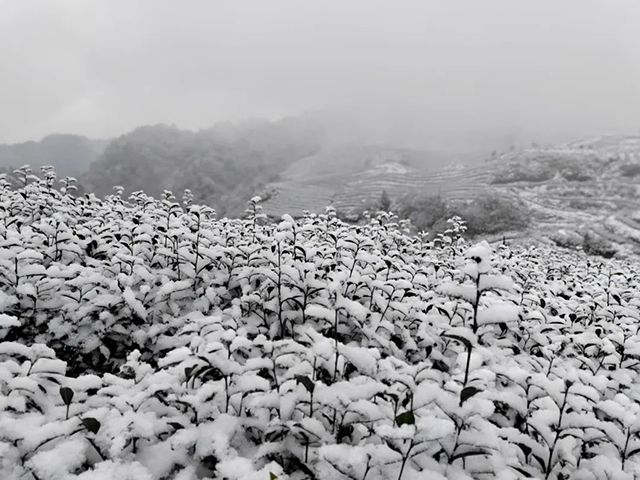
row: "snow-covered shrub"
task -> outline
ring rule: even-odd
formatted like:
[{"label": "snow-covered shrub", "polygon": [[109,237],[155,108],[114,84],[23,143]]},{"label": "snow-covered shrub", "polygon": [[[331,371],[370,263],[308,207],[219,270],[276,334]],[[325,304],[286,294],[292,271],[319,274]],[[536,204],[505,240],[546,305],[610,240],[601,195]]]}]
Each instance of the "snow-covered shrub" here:
[{"label": "snow-covered shrub", "polygon": [[60,192],[52,188],[53,171],[44,170],[42,180],[21,168],[19,189],[0,183],[0,479],[74,479],[303,479],[532,478],[565,479],[633,478],[640,469],[640,433],[637,427],[640,364],[639,307],[640,270],[634,261],[593,259],[581,253],[539,248],[492,247],[484,241],[470,246],[463,240],[464,222],[455,218],[438,242],[407,235],[406,226],[391,214],[380,212],[360,226],[341,223],[333,209],[295,219],[287,215],[274,224],[265,222],[255,197],[244,220],[217,219],[213,210],[193,204],[188,194],[181,207],[169,191],[159,201],[136,191],[127,202],[118,188],[106,199],[70,196],[68,181]]}]

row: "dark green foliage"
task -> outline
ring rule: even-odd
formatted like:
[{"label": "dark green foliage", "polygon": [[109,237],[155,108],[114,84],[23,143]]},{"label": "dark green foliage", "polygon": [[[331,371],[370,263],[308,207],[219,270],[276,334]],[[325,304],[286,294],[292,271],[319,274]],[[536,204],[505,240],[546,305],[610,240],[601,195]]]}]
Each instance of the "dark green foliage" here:
[{"label": "dark green foliage", "polygon": [[305,376],[297,376],[296,379],[296,383],[299,384],[303,384],[303,385],[310,394],[312,394],[315,388],[315,384],[313,382],[309,377]]},{"label": "dark green foliage", "polygon": [[70,418],[69,417],[69,412],[70,408],[74,395],[74,394],[73,390],[67,387],[60,387],[59,392],[62,399],[66,407],[66,419]]},{"label": "dark green foliage", "polygon": [[603,200],[592,200],[588,198],[580,198],[578,199],[569,199],[567,206],[570,208],[578,210],[583,210],[594,209],[599,210],[603,208]]},{"label": "dark green foliage", "polygon": [[508,167],[494,176],[491,183],[496,184],[503,184],[521,182],[543,182],[551,179],[554,175],[554,171],[543,166],[539,165],[530,165],[516,164]]},{"label": "dark green foliage", "polygon": [[379,210],[382,211],[387,212],[391,210],[391,207],[392,203],[390,198],[386,190],[383,190],[380,200],[379,205]]},{"label": "dark green foliage", "polygon": [[73,390],[67,387],[60,387],[59,393],[65,405],[68,406],[71,404],[74,394]]},{"label": "dark green foliage", "polygon": [[584,239],[582,235],[574,231],[559,230],[549,235],[549,238],[557,245],[564,248],[576,248],[582,246]]},{"label": "dark green foliage", "polygon": [[467,231],[467,235],[493,234],[508,231],[521,230],[527,227],[529,223],[529,215],[525,206],[520,202],[514,199],[508,199],[496,196],[486,195],[475,199],[467,204],[461,205],[455,213],[466,221]]},{"label": "dark green foliage", "polygon": [[525,206],[520,201],[489,195],[484,195],[467,202],[459,202],[449,201],[439,196],[430,196],[408,195],[402,198],[398,214],[402,218],[409,218],[413,226],[419,230],[430,231],[442,231],[447,228],[446,223],[447,219],[457,215],[466,222],[467,234],[471,236],[521,230],[527,227],[529,223],[529,215]]},{"label": "dark green foliage", "polygon": [[562,170],[561,174],[563,178],[569,181],[585,182],[593,179],[593,177],[588,173],[579,165],[574,164]]},{"label": "dark green foliage", "polygon": [[396,417],[395,421],[398,427],[400,427],[403,425],[414,425],[415,423],[415,417],[413,412],[411,411],[406,411]]},{"label": "dark green foliage", "polygon": [[605,258],[613,258],[617,252],[617,250],[611,242],[605,238],[597,235],[590,231],[589,231],[584,235],[583,245],[583,249],[587,254],[601,256]]},{"label": "dark green foliage", "polygon": [[419,230],[444,229],[436,227],[443,227],[450,216],[448,216],[452,209],[446,200],[440,196],[435,196],[415,194],[408,194],[400,199],[400,203],[398,211],[398,215],[402,218],[410,219],[412,224]]},{"label": "dark green foliage", "polygon": [[96,434],[99,430],[101,426],[100,422],[94,418],[90,417],[86,417],[81,420],[84,427],[90,432],[94,434]]},{"label": "dark green foliage", "polygon": [[463,389],[460,394],[460,404],[461,406],[464,402],[478,393],[482,391],[482,390],[477,388],[473,386],[468,386]]},{"label": "dark green foliage", "polygon": [[626,177],[630,177],[634,178],[640,175],[640,163],[633,163],[629,164],[623,165],[620,168],[620,172],[622,176]]}]

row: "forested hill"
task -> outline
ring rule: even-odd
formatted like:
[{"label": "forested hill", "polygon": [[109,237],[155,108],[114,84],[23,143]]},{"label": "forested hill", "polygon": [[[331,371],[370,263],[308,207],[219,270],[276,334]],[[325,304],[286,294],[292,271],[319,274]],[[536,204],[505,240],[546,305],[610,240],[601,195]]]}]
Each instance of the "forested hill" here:
[{"label": "forested hill", "polygon": [[268,183],[277,179],[280,172],[296,160],[315,153],[318,149],[314,134],[295,123],[284,120],[279,122],[254,121],[237,124],[222,124],[209,129],[194,132],[163,125],[141,127],[112,141],[101,156],[79,180],[86,191],[90,191],[100,196],[112,193],[113,185],[123,186],[127,196],[134,191],[142,190],[157,198],[166,190],[170,190],[179,198],[187,188],[193,192],[196,202],[208,205],[216,209],[218,215],[236,216],[242,214],[246,206],[246,201],[258,192]]},{"label": "forested hill", "polygon": [[[215,208],[219,216],[237,217],[244,214],[248,200],[259,194],[265,202],[265,213],[282,215],[280,204],[293,205],[285,211],[296,213],[303,207],[319,212],[334,201],[336,188],[342,189],[345,180],[355,178],[356,184],[369,168],[390,159],[396,159],[406,167],[429,171],[463,155],[458,147],[452,152],[443,152],[438,149],[418,150],[388,136],[363,133],[354,123],[316,114],[309,114],[272,121],[259,119],[233,123],[221,123],[199,131],[182,130],[174,126],[163,125],[143,126],[111,140],[92,141],[80,136],[52,135],[39,142],[0,147],[0,172],[10,173],[24,165],[30,165],[33,172],[38,174],[41,166],[52,165],[58,177],[73,176],[78,179],[78,194],[95,193],[99,198],[112,193],[115,186],[122,186],[124,199],[137,190],[158,198],[168,189],[180,201],[186,188],[193,193],[195,202]],[[367,197],[380,198],[380,192],[366,184]],[[362,198],[350,194],[351,184],[347,186],[348,206]],[[300,190],[313,201],[310,206],[300,200]],[[382,184],[388,184],[387,170],[380,171]]]},{"label": "forested hill", "polygon": [[87,169],[90,164],[95,161],[106,147],[108,140],[96,140],[77,135],[55,134],[43,138],[40,142],[31,141],[15,144],[0,144],[0,171],[12,171],[24,165],[30,165],[35,172],[40,166],[52,165],[59,176],[77,176]]}]

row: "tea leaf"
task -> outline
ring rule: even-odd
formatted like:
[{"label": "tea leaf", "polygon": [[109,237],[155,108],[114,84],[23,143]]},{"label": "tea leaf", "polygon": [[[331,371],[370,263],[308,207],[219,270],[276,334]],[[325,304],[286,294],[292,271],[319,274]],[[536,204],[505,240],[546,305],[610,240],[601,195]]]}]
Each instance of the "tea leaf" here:
[{"label": "tea leaf", "polygon": [[296,376],[296,384],[298,384],[302,383],[306,389],[310,394],[312,394],[315,388],[315,384],[314,383],[309,377],[305,376]]},{"label": "tea leaf", "polygon": [[99,430],[101,426],[100,422],[94,418],[90,417],[86,417],[81,420],[84,427],[90,432],[94,434],[96,434]]},{"label": "tea leaf", "polygon": [[473,386],[468,386],[463,389],[460,394],[460,407],[467,400],[472,397],[478,393],[482,391],[482,390],[477,388]]},{"label": "tea leaf", "polygon": [[72,398],[73,400],[74,393],[72,389],[67,387],[60,387],[59,392],[62,399],[66,406],[69,406],[72,402]]},{"label": "tea leaf", "polygon": [[407,411],[395,417],[395,421],[398,427],[400,427],[403,425],[414,425],[415,423],[415,417],[413,412],[411,411]]}]

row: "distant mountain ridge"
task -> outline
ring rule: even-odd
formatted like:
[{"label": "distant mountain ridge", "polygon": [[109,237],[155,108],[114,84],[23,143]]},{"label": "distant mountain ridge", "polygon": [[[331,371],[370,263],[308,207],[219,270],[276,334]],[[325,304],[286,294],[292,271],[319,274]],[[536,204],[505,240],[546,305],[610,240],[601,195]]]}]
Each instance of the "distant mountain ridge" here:
[{"label": "distant mountain ridge", "polygon": [[25,165],[30,165],[35,172],[40,166],[53,165],[59,177],[70,176],[78,176],[88,168],[102,153],[110,140],[92,139],[79,135],[63,134],[52,134],[39,141],[30,141],[22,143],[0,145],[0,169],[11,171]]}]

